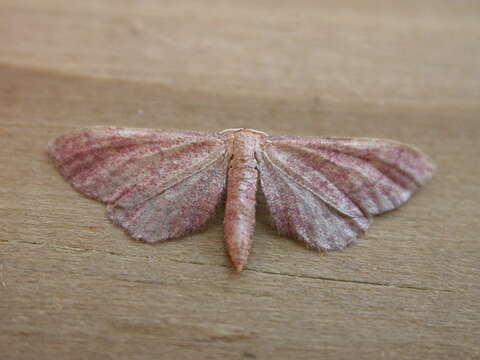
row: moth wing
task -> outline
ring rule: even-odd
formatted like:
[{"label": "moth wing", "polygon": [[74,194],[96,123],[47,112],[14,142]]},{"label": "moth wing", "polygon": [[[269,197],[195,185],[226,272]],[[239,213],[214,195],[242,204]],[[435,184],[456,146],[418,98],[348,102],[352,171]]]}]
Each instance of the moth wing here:
[{"label": "moth wing", "polygon": [[107,211],[113,222],[122,226],[136,239],[142,239],[148,242],[154,242],[183,236],[200,228],[214,215],[216,206],[220,201],[225,190],[227,164],[226,157],[222,156],[207,163],[202,168],[175,182],[160,193],[156,190],[139,193],[133,193],[124,195],[114,203],[107,205]]},{"label": "moth wing", "polygon": [[367,229],[370,222],[369,218],[358,212],[354,214],[346,214],[325,202],[321,196],[315,190],[305,186],[291,177],[274,163],[265,151],[257,155],[260,177],[260,184],[267,203],[273,225],[280,234],[303,241],[307,247],[319,250],[340,250],[346,248],[356,237]]},{"label": "moth wing", "polygon": [[77,190],[94,199],[107,203],[108,214],[114,222],[122,226],[135,238],[151,242],[182,236],[201,227],[214,214],[216,205],[220,201],[225,189],[226,173],[226,146],[221,137],[214,134],[143,129],[117,128],[93,128],[65,135],[51,141],[48,148],[49,154],[61,173]]},{"label": "moth wing", "polygon": [[345,248],[360,234],[368,228],[371,216],[396,208],[406,201],[416,190],[431,178],[434,167],[430,160],[421,152],[407,145],[387,140],[346,138],[270,137],[259,157],[261,183],[274,224],[280,233],[299,238],[306,242],[308,246],[328,250]]},{"label": "moth wing", "polygon": [[432,177],[434,166],[431,160],[419,150],[405,144],[389,140],[361,138],[271,137],[271,141],[267,149],[270,158],[281,168],[295,178],[308,185],[321,190],[334,206],[339,206],[352,203],[365,213],[376,215],[393,209],[401,205],[412,196],[414,192],[423,185]]}]

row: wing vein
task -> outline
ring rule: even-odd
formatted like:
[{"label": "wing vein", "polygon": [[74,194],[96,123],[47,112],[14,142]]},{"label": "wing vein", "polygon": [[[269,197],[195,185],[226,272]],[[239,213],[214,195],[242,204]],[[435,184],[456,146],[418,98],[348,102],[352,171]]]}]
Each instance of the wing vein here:
[{"label": "wing vein", "polygon": [[[142,201],[137,203],[137,205],[141,205],[150,200],[160,195],[169,189],[187,180],[197,174],[207,169],[213,165],[217,160],[224,156],[226,152],[224,151],[222,152],[218,152],[218,156],[213,156],[214,154],[211,155],[204,160],[199,163],[202,165],[193,165],[190,167],[183,169],[180,174],[177,175],[181,177],[177,181],[172,181],[168,184],[162,187],[161,190],[156,192]],[[190,169],[196,167],[199,166],[199,168],[191,172],[190,173]],[[119,198],[114,201],[110,202],[112,204],[116,204],[116,202]]]},{"label": "wing vein", "polygon": [[[364,156],[353,154],[351,152],[344,150],[343,151],[326,146],[320,145],[314,149],[317,149],[325,151],[329,151],[353,158],[358,159],[372,166],[373,167],[391,181],[399,186],[405,190],[410,191],[410,189],[400,182],[396,181],[393,177],[386,172],[381,170],[379,167],[375,166],[375,162],[379,163],[383,165],[388,168],[389,167],[393,168],[406,177],[416,185],[416,187],[420,187],[421,185],[413,175],[397,166],[395,166],[395,160],[391,163],[376,157],[373,161]],[[309,150],[312,155],[319,156],[313,151],[315,150],[305,145],[295,144],[282,143],[277,145],[281,145],[287,147],[295,149],[295,147],[301,148],[307,150]],[[322,156],[323,159],[332,163],[337,166],[339,165]],[[396,155],[396,161],[401,157],[401,152]]]},{"label": "wing vein", "polygon": [[[364,216],[352,216],[342,211],[336,207],[331,204],[327,201],[313,189],[306,184],[298,181],[286,172],[271,159],[264,150],[263,154],[273,167],[275,167],[281,174],[300,186],[301,187],[307,190],[320,200],[331,208],[335,210],[339,213],[349,218],[355,219],[358,218],[369,218],[370,215],[365,216],[365,211],[360,207],[358,205],[355,201],[351,200],[347,195],[347,197],[359,210]],[[341,190],[333,183],[332,183],[330,179],[327,179],[331,185],[332,185],[341,193],[346,196],[346,194]]]}]

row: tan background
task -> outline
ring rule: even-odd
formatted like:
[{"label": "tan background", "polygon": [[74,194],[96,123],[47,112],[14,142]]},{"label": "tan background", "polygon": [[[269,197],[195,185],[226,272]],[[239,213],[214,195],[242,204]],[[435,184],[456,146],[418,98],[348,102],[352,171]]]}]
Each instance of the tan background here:
[{"label": "tan background", "polygon": [[[0,359],[354,359],[480,359],[479,214],[480,6],[478,0],[376,1],[108,1],[0,0]],[[439,168],[434,180],[404,207],[377,218],[368,233],[347,251],[322,256],[278,235],[267,225],[265,209],[260,206],[256,238],[248,266],[240,276],[233,273],[222,242],[221,216],[201,234],[155,246],[134,242],[106,219],[103,205],[79,195],[62,179],[44,154],[47,140],[67,131],[90,125],[113,125],[214,131],[234,127],[251,127],[274,134],[367,136],[391,138],[419,146],[435,159]]]}]

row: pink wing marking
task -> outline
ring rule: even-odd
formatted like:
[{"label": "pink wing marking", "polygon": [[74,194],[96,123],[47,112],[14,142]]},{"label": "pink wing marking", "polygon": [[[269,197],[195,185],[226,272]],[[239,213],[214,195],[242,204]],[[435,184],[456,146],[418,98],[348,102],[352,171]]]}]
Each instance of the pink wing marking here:
[{"label": "pink wing marking", "polygon": [[370,219],[364,216],[359,212],[354,216],[348,215],[332,206],[321,197],[318,192],[299,182],[271,161],[265,151],[257,154],[257,158],[259,166],[261,188],[265,196],[274,226],[280,234],[304,241],[308,247],[320,250],[338,250],[343,249],[353,242],[356,237],[367,229],[370,223]]},{"label": "pink wing marking", "polygon": [[283,234],[304,240],[309,247],[328,250],[341,249],[347,246],[360,234],[368,228],[371,216],[396,208],[409,199],[414,192],[431,178],[434,167],[431,161],[422,152],[403,144],[391,141],[371,139],[269,137],[262,153],[257,155],[259,159],[261,184],[275,227]]},{"label": "pink wing marking", "polygon": [[179,173],[199,163],[213,153],[223,153],[226,145],[217,136],[208,134],[171,131],[159,131],[147,129],[113,128],[93,128],[82,131],[65,135],[53,140],[49,145],[49,154],[62,174],[82,193],[97,200],[105,202],[112,202],[124,194],[151,185],[160,186],[178,177]]},{"label": "pink wing marking", "polygon": [[362,138],[358,139],[346,138],[303,138],[271,137],[267,151],[272,160],[281,168],[288,172],[313,188],[322,192],[326,201],[342,212],[344,203],[350,208],[352,203],[360,210],[368,215],[376,215],[395,208],[399,206],[409,199],[416,190],[430,179],[435,166],[427,156],[415,148],[393,141]]},{"label": "pink wing marking", "polygon": [[150,242],[154,242],[183,236],[202,227],[214,214],[216,206],[220,201],[225,190],[227,165],[226,157],[222,156],[207,164],[202,168],[173,184],[159,193],[154,190],[140,193],[145,199],[140,201],[138,193],[126,194],[114,203],[107,206],[107,211],[113,222],[122,226],[135,238]]},{"label": "pink wing marking", "polygon": [[136,238],[141,238],[147,241],[156,241],[181,236],[202,226],[214,212],[216,204],[220,201],[225,188],[226,174],[226,145],[224,140],[214,134],[143,129],[115,128],[92,128],[57,138],[49,144],[49,154],[62,174],[81,192],[97,200],[109,203],[108,212],[113,221],[124,227]]}]

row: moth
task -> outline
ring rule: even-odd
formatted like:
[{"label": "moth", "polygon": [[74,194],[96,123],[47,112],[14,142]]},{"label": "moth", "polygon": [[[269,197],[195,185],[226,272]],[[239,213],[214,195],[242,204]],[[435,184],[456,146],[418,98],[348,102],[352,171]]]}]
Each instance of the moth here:
[{"label": "moth", "polygon": [[321,251],[345,249],[370,226],[372,216],[397,208],[432,177],[434,164],[426,155],[413,147],[395,141],[365,138],[270,136],[263,132],[247,128],[229,129],[216,133],[109,127],[95,127],[64,135],[52,140],[47,147],[49,155],[63,176],[79,191],[89,197],[107,204],[107,214],[112,221],[125,229],[133,238],[151,243],[184,236],[203,227],[212,216],[226,194],[224,225],[224,235],[227,251],[236,270],[240,272],[247,262],[254,234],[257,187],[263,192],[272,223],[280,234],[302,241],[309,248]]}]

